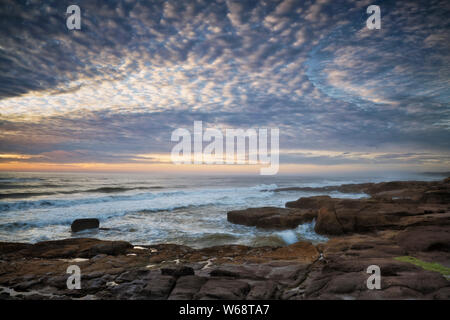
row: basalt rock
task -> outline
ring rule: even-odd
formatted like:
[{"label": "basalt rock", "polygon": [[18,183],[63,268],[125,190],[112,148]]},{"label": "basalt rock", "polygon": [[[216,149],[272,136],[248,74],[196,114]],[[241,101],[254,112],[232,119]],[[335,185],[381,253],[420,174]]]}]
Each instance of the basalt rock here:
[{"label": "basalt rock", "polygon": [[168,268],[162,268],[161,270],[161,274],[164,275],[169,275],[175,277],[186,276],[190,275],[194,275],[195,273],[192,267],[184,266],[178,266],[180,267]]},{"label": "basalt rock", "polygon": [[303,223],[308,222],[313,220],[316,214],[310,210],[302,210],[271,207],[264,207],[260,208],[252,208],[241,210],[231,211],[227,213],[227,220],[232,223],[240,224],[250,226],[254,226],[267,229],[289,229],[294,228]]},{"label": "basalt rock", "polygon": [[99,228],[99,220],[94,218],[95,219],[77,219],[72,222],[71,227],[72,232],[77,232],[88,229],[95,229]]},{"label": "basalt rock", "polygon": [[201,288],[205,283],[208,279],[205,277],[201,277],[193,275],[189,275],[187,276],[183,276],[178,279],[174,288],[170,294],[168,300],[193,300],[194,296]]}]

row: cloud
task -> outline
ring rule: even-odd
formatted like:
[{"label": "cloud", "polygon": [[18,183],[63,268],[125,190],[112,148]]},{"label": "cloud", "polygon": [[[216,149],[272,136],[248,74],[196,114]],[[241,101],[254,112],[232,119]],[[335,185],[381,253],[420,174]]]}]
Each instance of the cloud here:
[{"label": "cloud", "polygon": [[[423,164],[434,159],[444,166],[448,165],[446,155],[450,149],[449,117],[450,41],[448,27],[442,24],[450,12],[447,1],[382,2],[382,30],[366,30],[365,23],[367,16],[365,2],[341,1],[201,1],[77,1],[82,13],[82,30],[69,32],[65,25],[66,4],[60,1],[20,2],[5,0],[0,5],[3,14],[0,31],[0,154],[33,155],[19,161],[38,161],[34,156],[45,157],[46,161],[114,162],[143,160],[141,154],[156,154],[150,161],[163,161],[161,154],[171,151],[170,134],[177,127],[191,128],[194,120],[203,120],[208,126],[245,128],[274,126],[280,128],[280,141],[282,149],[348,152],[380,152],[384,154],[420,154],[425,151],[426,156],[389,158],[390,162]],[[331,156],[295,156],[288,151],[283,159],[291,163],[339,162],[370,163],[365,157]],[[378,164],[388,160],[376,157]]]}]

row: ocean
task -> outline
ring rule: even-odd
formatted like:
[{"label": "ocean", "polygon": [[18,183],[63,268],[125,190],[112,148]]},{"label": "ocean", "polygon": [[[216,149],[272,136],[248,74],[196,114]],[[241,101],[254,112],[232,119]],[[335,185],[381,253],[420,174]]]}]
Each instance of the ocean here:
[{"label": "ocean", "polygon": [[[229,223],[226,218],[227,211],[252,207],[272,206],[283,207],[285,203],[302,197],[326,194],[341,198],[360,198],[368,196],[360,193],[348,194],[336,192],[322,193],[293,191],[275,192],[275,188],[296,187],[317,187],[350,183],[375,182],[398,180],[438,180],[443,177],[413,174],[398,176],[369,176],[353,178],[337,177],[332,178],[292,176],[242,176],[220,175],[216,176],[137,173],[128,174],[120,173],[14,173],[0,173],[0,241],[21,242],[34,242],[75,237],[91,237],[108,240],[124,240],[136,244],[177,243],[197,248],[227,244],[239,244],[255,246],[270,245],[285,245],[301,240],[320,242],[328,239],[314,232],[314,222],[302,225],[295,229],[283,231],[265,230]],[[78,218],[99,218],[101,227],[110,230],[88,230],[74,234],[70,230],[71,222]]]}]

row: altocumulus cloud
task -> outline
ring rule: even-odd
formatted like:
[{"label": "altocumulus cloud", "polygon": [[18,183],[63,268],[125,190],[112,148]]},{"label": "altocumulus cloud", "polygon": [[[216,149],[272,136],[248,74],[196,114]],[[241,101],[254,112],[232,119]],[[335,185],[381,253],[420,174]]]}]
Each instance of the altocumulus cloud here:
[{"label": "altocumulus cloud", "polygon": [[[170,133],[177,127],[191,128],[194,120],[203,120],[208,127],[280,127],[281,163],[332,165],[337,164],[400,164],[448,168],[450,151],[450,26],[448,19],[450,8],[448,1],[298,1],[292,0],[270,1],[133,1],[22,1],[4,0],[0,5],[0,155],[0,162],[14,161],[31,162],[125,162],[154,161],[158,158],[138,156],[145,154],[165,154],[171,150]],[[367,16],[366,9],[369,4],[380,4],[382,15],[382,30],[369,30],[365,27]],[[81,7],[82,27],[79,32],[66,29],[66,9],[72,3]]]}]

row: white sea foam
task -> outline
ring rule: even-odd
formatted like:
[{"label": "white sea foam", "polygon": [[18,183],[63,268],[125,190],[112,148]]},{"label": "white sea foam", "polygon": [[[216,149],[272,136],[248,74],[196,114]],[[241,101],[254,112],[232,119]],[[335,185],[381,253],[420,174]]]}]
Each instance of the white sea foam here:
[{"label": "white sea foam", "polygon": [[277,232],[277,235],[282,238],[285,243],[288,244],[292,244],[298,241],[297,235],[294,231],[290,230],[287,230],[283,231]]}]

